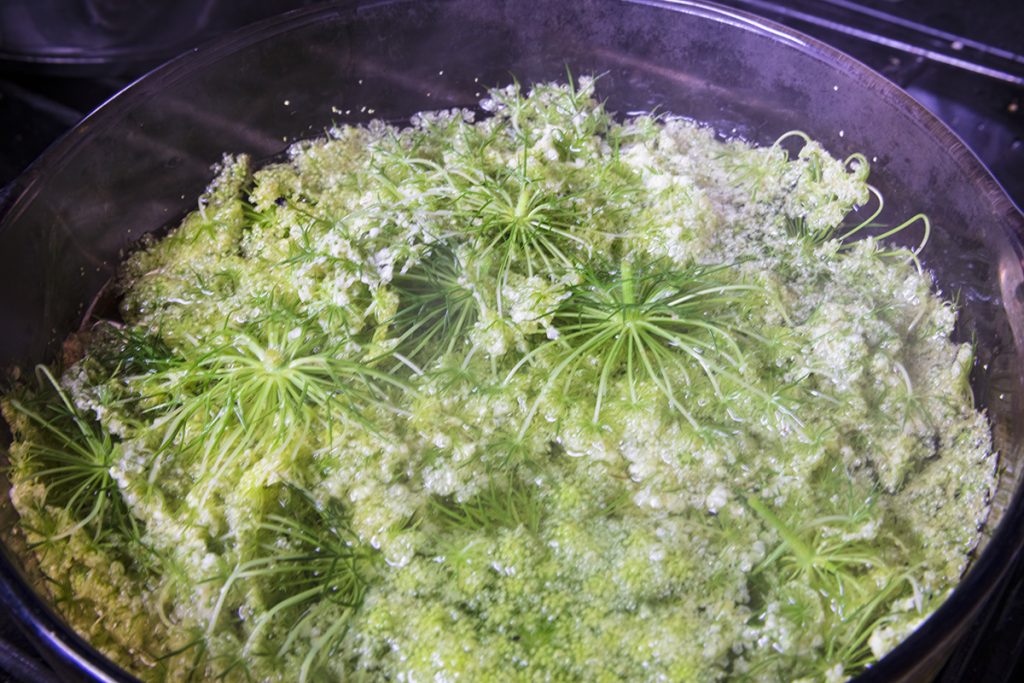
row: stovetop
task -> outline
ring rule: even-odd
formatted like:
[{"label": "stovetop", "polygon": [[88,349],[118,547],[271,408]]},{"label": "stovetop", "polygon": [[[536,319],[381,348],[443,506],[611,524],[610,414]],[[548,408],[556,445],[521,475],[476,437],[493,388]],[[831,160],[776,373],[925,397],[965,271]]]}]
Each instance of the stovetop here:
[{"label": "stovetop", "polygon": [[[1024,4],[1018,0],[989,0],[981,6],[950,0],[718,0],[722,4],[757,13],[818,38],[850,54],[898,84],[952,128],[990,169],[1019,207],[1024,205],[1024,38]],[[160,54],[133,54],[130,50],[105,54],[82,52],[49,55],[37,44],[32,55],[14,53],[4,41],[10,37],[0,25],[0,202],[4,186],[25,169],[47,146],[156,61]],[[939,676],[940,683],[967,681],[997,683],[1024,680],[1024,562],[1019,562]],[[0,608],[0,681],[31,681],[41,683],[57,680]],[[250,14],[211,23],[166,48],[179,48],[255,15],[255,8]],[[265,0],[251,5],[265,14],[306,3]],[[7,8],[0,5],[0,20]]]}]

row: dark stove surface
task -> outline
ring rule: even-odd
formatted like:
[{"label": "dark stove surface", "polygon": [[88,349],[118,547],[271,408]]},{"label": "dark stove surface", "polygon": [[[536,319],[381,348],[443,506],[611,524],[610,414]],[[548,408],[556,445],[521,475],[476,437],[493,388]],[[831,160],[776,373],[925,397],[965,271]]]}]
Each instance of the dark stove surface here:
[{"label": "dark stove surface", "polygon": [[[766,0],[718,0],[724,4],[766,16],[834,45],[896,82],[953,129],[990,169],[1020,208],[1024,204],[1024,3],[1019,0],[990,0],[976,5],[949,0],[798,0],[779,2]],[[55,70],[44,64],[33,67],[21,61],[5,63],[0,53],[0,183],[0,205],[4,186],[24,170],[49,144],[142,72],[140,63],[106,64],[111,68],[87,71]],[[1020,562],[939,677],[942,683],[966,681],[997,683],[1024,680],[1024,563]],[[0,680],[42,682],[56,680],[0,608]],[[284,10],[285,2],[264,3]]]}]

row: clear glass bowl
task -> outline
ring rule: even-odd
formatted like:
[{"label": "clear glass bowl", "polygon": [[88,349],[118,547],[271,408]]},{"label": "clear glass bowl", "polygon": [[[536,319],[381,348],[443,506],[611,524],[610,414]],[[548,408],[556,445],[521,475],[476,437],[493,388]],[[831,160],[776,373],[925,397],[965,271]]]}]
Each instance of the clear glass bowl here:
[{"label": "clear glass bowl", "polygon": [[[957,337],[977,340],[979,361],[972,379],[977,402],[990,413],[1001,460],[999,485],[977,558],[951,597],[919,629],[861,678],[865,680],[922,680],[937,670],[1020,548],[1024,537],[1024,501],[1018,490],[1024,420],[1020,420],[1024,353],[1024,219],[991,176],[955,135],[898,88],[854,60],[810,38],[746,14],[687,0],[588,0],[575,2],[447,0],[421,2],[395,0],[336,4],[287,14],[194,50],[134,83],[55,144],[16,182],[0,211],[0,320],[0,367],[23,366],[54,357],[98,291],[113,277],[124,250],[144,234],[180,220],[211,178],[210,167],[226,152],[271,159],[294,140],[316,136],[334,121],[363,122],[379,117],[400,123],[419,110],[475,105],[487,86],[563,78],[566,72],[604,74],[598,90],[614,112],[663,110],[712,124],[721,133],[767,144],[789,129],[803,129],[838,157],[862,150],[873,162],[873,180],[889,200],[883,222],[925,210],[935,224],[932,240],[922,256],[939,289],[963,302]],[[26,582],[32,563],[16,537],[0,558],[0,596],[64,671],[103,679],[133,680],[68,629]],[[15,517],[5,496],[0,501],[0,524],[15,526]]]}]

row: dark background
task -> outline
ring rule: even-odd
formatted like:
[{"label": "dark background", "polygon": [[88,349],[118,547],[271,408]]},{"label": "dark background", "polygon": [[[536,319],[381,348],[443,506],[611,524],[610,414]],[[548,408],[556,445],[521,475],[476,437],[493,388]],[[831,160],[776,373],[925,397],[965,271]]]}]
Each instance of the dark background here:
[{"label": "dark background", "polygon": [[[1019,206],[1024,206],[1024,0],[990,0],[971,3],[946,0],[720,0],[722,4],[756,13],[800,30],[845,51],[898,84],[952,128],[982,160]],[[135,0],[0,0],[0,206],[6,186],[54,141],[96,107],[152,67],[202,41],[254,20],[312,3],[300,0],[253,0],[243,3],[215,0],[180,0],[170,3]],[[997,683],[1024,680],[1024,563],[1019,562],[938,679],[943,683],[966,681]],[[46,682],[55,679],[0,607],[0,680]]]}]

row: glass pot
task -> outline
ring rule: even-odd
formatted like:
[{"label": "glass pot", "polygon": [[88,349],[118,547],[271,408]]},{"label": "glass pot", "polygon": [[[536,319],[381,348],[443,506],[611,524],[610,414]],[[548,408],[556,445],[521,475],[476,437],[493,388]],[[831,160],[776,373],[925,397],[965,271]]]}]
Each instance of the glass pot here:
[{"label": "glass pot", "polygon": [[[583,0],[565,4],[534,0],[383,0],[337,3],[283,15],[193,50],[139,80],[96,111],[54,145],[14,184],[0,208],[0,321],[0,368],[52,360],[99,290],[114,276],[123,252],[142,235],[179,221],[212,177],[210,168],[225,153],[246,153],[262,161],[280,154],[292,141],[317,136],[334,122],[403,121],[419,110],[476,105],[487,86],[561,79],[567,74],[602,74],[599,91],[611,112],[666,111],[708,123],[720,132],[767,144],[788,130],[802,129],[840,158],[861,150],[872,160],[872,179],[889,201],[882,223],[926,210],[935,228],[922,260],[944,293],[959,292],[962,306],[957,339],[977,339],[978,361],[972,380],[978,405],[989,412],[1000,457],[1000,479],[978,553],[958,587],[940,609],[861,680],[924,680],[937,670],[1020,549],[1024,535],[1024,501],[1019,490],[1023,420],[1021,406],[1024,353],[1024,218],[973,154],[949,130],[901,90],[856,61],[812,39],[750,15],[686,0]],[[27,583],[32,561],[16,535],[0,557],[0,596],[61,672],[72,678],[134,680],[72,632]],[[0,524],[17,525],[8,499],[0,498]]]}]

